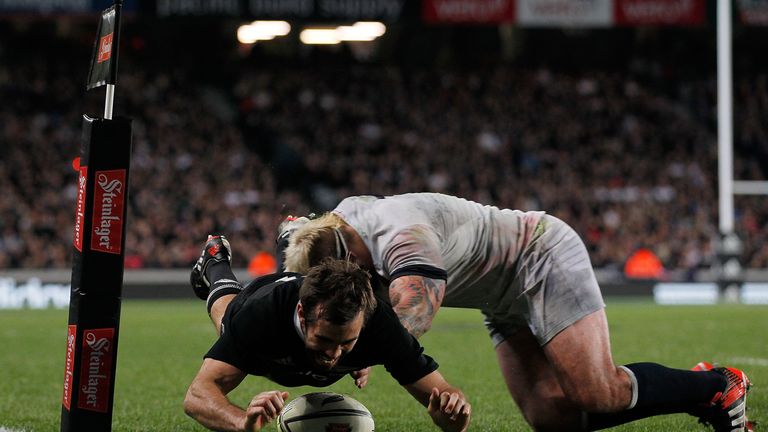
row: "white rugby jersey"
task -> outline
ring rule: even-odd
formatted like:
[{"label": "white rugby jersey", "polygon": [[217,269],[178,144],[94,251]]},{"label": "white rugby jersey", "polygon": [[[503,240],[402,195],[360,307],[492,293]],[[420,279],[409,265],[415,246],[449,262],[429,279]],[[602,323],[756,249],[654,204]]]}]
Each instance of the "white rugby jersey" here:
[{"label": "white rugby jersey", "polygon": [[515,277],[514,270],[517,259],[531,240],[536,227],[544,212],[525,212],[484,205],[460,198],[434,193],[414,193],[387,197],[361,196],[346,198],[333,210],[361,236],[371,253],[376,272],[385,279],[390,281],[400,276],[415,275],[447,280],[443,306],[486,309],[494,307],[508,292]]}]

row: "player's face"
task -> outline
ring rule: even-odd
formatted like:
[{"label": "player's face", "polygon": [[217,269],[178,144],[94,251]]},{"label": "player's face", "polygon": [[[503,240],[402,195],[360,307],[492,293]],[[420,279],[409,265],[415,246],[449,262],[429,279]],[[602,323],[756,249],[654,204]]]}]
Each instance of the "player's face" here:
[{"label": "player's face", "polygon": [[305,336],[305,344],[311,361],[321,370],[329,370],[333,368],[343,356],[352,350],[357,341],[363,326],[364,318],[362,311],[354,319],[343,325],[337,325],[323,319],[318,320],[309,325],[303,325]]}]

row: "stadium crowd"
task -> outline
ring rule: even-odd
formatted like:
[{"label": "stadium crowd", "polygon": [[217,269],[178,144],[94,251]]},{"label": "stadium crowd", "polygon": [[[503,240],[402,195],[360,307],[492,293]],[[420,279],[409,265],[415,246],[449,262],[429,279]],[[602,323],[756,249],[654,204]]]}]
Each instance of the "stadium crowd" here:
[{"label": "stadium crowd", "polygon": [[[619,267],[637,247],[651,248],[669,270],[706,267],[714,258],[718,233],[715,83],[711,76],[666,83],[663,77],[627,72],[580,72],[506,66],[466,71],[427,70],[388,66],[257,68],[240,66],[233,81],[200,84],[183,68],[165,70],[122,63],[115,112],[133,118],[133,150],[125,264],[132,268],[190,267],[198,255],[201,240],[210,232],[222,232],[235,239],[234,266],[245,266],[258,251],[273,251],[276,226],[286,214],[328,210],[346,195],[439,191],[503,207],[546,211],[570,223],[586,241],[595,267]],[[82,92],[83,71],[62,55],[53,58],[29,57],[0,62],[0,262],[0,268],[68,268],[71,264],[76,175],[70,163],[79,151],[82,113],[100,116],[100,100]],[[736,178],[765,180],[768,167],[768,76],[741,77],[736,86]],[[768,268],[768,199],[760,197],[737,197],[736,226],[744,242],[743,261],[748,268]]]}]

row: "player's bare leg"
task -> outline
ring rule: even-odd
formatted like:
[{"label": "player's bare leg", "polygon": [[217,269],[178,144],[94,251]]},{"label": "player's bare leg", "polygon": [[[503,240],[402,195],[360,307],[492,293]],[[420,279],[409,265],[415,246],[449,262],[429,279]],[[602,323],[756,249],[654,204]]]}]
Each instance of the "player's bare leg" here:
[{"label": "player's bare leg", "polygon": [[630,422],[638,419],[662,414],[679,413],[689,413],[714,426],[717,432],[742,430],[746,423],[745,408],[746,394],[749,384],[743,372],[733,369],[720,368],[716,370],[698,372],[670,368],[654,363],[635,363],[622,366],[614,365],[611,355],[607,321],[604,311],[600,310],[586,316],[558,334],[543,347],[566,397],[584,412],[582,430],[598,430]]},{"label": "player's bare leg", "polygon": [[611,353],[607,321],[604,310],[599,310],[581,319],[558,334],[544,346],[544,350],[567,397],[583,410],[591,412],[615,412],[628,408],[632,400],[632,381],[627,372],[614,364]]},{"label": "player's bare leg", "polygon": [[216,329],[217,334],[221,334],[221,322],[227,307],[232,300],[236,297],[236,294],[229,294],[218,298],[212,304],[209,312],[209,316],[212,322]]},{"label": "player's bare leg", "polygon": [[551,431],[574,430],[574,425],[581,425],[581,410],[565,397],[565,393],[560,385],[555,372],[538,342],[529,329],[525,328],[513,334],[498,345],[496,351],[501,371],[510,393],[529,424],[537,431]]}]

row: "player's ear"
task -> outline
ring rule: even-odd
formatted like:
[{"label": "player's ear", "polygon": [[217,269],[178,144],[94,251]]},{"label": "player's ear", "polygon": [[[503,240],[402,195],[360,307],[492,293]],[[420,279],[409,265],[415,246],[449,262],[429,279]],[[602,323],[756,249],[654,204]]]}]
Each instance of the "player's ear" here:
[{"label": "player's ear", "polygon": [[304,311],[303,306],[299,300],[299,302],[297,306],[297,312],[300,322],[303,324],[305,320],[305,315]]}]

